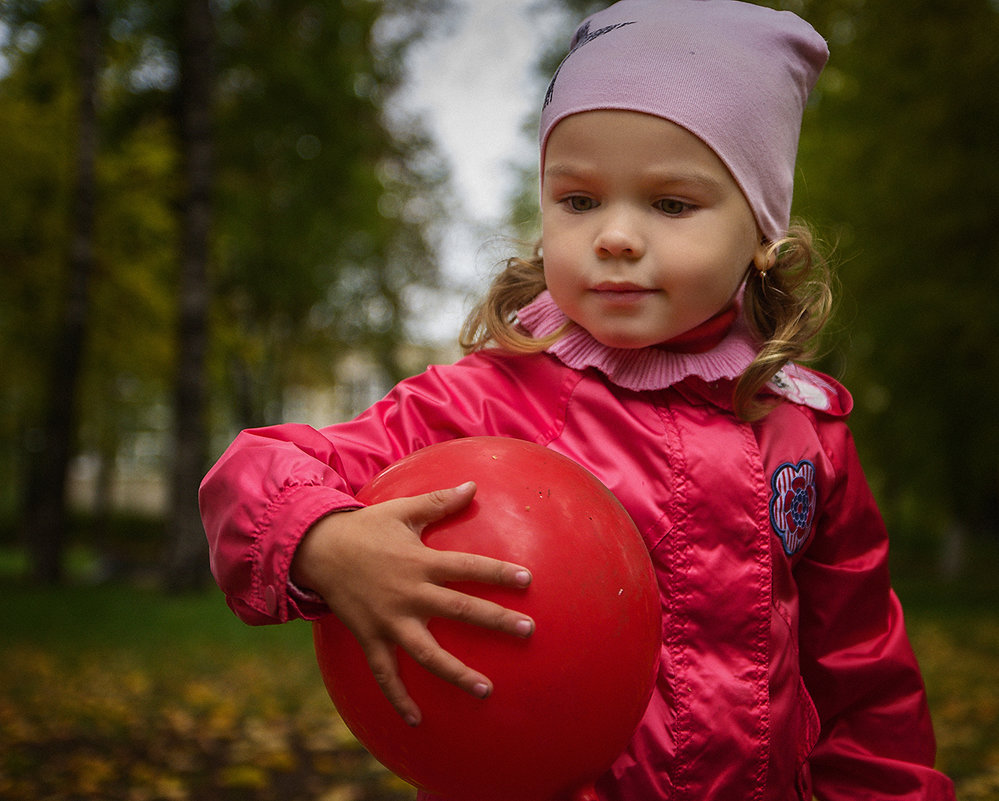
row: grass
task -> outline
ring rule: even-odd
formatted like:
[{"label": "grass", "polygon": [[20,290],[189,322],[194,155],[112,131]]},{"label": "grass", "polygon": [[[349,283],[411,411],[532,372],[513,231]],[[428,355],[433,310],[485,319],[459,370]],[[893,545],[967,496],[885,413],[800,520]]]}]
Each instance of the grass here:
[{"label": "grass", "polygon": [[[126,584],[89,585],[77,582],[56,591],[31,587],[9,578],[20,565],[19,555],[0,549],[0,774],[0,798],[11,801],[102,799],[109,801],[236,801],[399,801],[413,798],[413,791],[376,765],[346,731],[327,698],[315,664],[310,627],[306,624],[253,628],[240,623],[226,607],[219,591],[172,597]],[[947,584],[918,563],[899,565],[896,585],[906,607],[909,632],[923,668],[937,731],[940,767],[955,779],[961,801],[999,799],[999,607],[991,573],[999,546],[981,549],[972,574]],[[86,554],[75,555],[75,575],[89,575]]]},{"label": "grass", "polygon": [[0,798],[14,800],[102,798],[132,801],[258,799],[345,801],[397,801],[414,797],[411,789],[382,770],[357,744],[336,715],[318,675],[308,624],[255,628],[245,626],[230,613],[218,591],[172,598],[126,585],[72,586],[54,592],[6,582],[0,583],[0,608],[5,632],[0,648]]},{"label": "grass", "polygon": [[938,741],[938,766],[955,780],[959,801],[992,801],[999,798],[999,594],[994,575],[994,567],[999,561],[999,544],[985,540],[974,544],[975,562],[967,566],[965,574],[950,581],[939,581],[926,561],[919,564],[903,563],[896,568],[896,589],[904,605],[908,631],[923,672]]}]

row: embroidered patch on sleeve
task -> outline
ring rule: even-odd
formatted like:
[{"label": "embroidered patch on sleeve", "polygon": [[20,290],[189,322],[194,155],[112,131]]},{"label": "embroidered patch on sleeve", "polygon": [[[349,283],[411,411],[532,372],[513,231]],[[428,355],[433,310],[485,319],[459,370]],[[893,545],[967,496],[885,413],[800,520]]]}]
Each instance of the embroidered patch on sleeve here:
[{"label": "embroidered patch on sleeve", "polygon": [[771,481],[772,493],[769,507],[771,524],[776,534],[780,537],[785,553],[790,556],[796,553],[802,546],[810,534],[816,509],[817,495],[815,480],[815,468],[812,462],[803,459],[795,465],[788,463],[781,464],[775,471]]}]

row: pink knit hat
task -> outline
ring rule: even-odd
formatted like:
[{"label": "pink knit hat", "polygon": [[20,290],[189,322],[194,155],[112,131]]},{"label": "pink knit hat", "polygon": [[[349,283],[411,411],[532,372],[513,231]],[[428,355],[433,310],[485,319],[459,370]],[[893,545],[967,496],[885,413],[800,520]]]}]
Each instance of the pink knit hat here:
[{"label": "pink knit hat", "polygon": [[542,172],[547,139],[557,122],[572,114],[597,109],[631,110],[652,114],[681,125],[704,141],[724,162],[745,195],[763,234],[772,242],[784,236],[789,223],[795,161],[802,114],[808,96],[829,55],[826,43],[810,25],[792,13],[734,0],[623,0],[585,19],[572,38],[570,49],[548,87],[540,124]]}]

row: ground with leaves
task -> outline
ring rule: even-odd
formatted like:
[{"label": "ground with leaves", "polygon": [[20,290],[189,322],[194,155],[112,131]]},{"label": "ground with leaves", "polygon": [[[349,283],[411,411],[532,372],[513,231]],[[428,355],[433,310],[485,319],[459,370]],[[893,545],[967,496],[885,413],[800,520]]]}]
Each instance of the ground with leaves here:
[{"label": "ground with leaves", "polygon": [[[79,587],[47,592],[6,582],[0,588],[0,611],[6,632],[0,644],[0,797],[6,801],[63,801],[98,798],[108,801],[397,801],[414,798],[413,790],[384,771],[360,748],[335,714],[318,676],[307,624],[252,629],[237,622],[216,593],[174,599],[122,586]],[[925,672],[938,732],[941,766],[955,778],[961,801],[983,801],[999,797],[999,619],[994,602],[981,597],[946,603],[912,586],[908,626]]]},{"label": "ground with leaves", "polygon": [[9,801],[104,799],[111,801],[306,801],[395,801],[414,798],[412,788],[389,775],[362,750],[337,717],[320,680],[307,624],[251,629],[233,618],[218,593],[176,599],[126,587],[77,587],[51,592],[4,585],[0,590],[0,613],[13,635],[0,642],[0,798]]}]

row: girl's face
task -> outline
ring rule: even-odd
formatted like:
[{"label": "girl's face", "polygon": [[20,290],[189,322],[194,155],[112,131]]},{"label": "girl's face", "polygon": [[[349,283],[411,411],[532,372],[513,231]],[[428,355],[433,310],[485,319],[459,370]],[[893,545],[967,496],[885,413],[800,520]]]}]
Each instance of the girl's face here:
[{"label": "girl's face", "polygon": [[638,348],[665,342],[711,318],[732,300],[756,254],[764,250],[750,206],[725,166],[709,147],[687,130],[661,118],[636,112],[601,110],[570,115],[556,126],[547,141],[542,192],[542,243],[546,282],[554,300],[566,315],[604,345],[619,348]]}]

